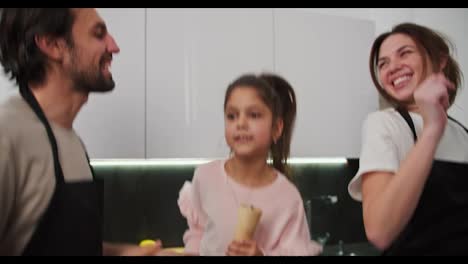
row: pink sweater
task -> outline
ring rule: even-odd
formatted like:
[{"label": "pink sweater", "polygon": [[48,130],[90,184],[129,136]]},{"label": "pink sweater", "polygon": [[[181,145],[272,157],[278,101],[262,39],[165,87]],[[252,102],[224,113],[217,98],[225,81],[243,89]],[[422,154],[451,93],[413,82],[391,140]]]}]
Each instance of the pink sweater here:
[{"label": "pink sweater", "polygon": [[254,236],[254,240],[265,255],[317,255],[321,253],[322,247],[310,238],[309,230],[305,216],[302,198],[296,187],[282,174],[278,171],[278,176],[274,182],[267,186],[259,188],[251,189],[236,182],[227,176],[224,168],[225,160],[218,160],[199,166],[195,171],[192,183],[186,182],[180,192],[178,202],[181,213],[187,220],[189,228],[185,233],[183,238],[186,252],[201,255],[225,255],[228,246],[233,239],[236,225],[238,208],[240,203],[246,203],[254,205],[262,210],[262,215]]}]

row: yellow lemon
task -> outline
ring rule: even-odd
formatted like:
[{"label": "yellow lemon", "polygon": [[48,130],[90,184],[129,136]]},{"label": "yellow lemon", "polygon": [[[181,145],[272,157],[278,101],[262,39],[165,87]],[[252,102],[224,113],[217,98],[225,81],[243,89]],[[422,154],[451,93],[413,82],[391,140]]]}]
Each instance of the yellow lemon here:
[{"label": "yellow lemon", "polygon": [[176,253],[184,253],[184,247],[173,247],[172,248],[168,248],[166,249]]},{"label": "yellow lemon", "polygon": [[152,246],[156,245],[155,241],[153,240],[142,240],[139,244],[140,247],[148,246]]}]

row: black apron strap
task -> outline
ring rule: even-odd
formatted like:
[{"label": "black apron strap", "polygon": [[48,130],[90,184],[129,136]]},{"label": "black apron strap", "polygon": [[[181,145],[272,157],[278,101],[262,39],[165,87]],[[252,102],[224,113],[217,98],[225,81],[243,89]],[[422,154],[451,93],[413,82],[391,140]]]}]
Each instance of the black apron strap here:
[{"label": "black apron strap", "polygon": [[414,123],[410,115],[407,110],[401,107],[397,107],[399,108],[396,108],[396,112],[397,110],[400,114],[402,116],[409,126],[412,132],[415,143],[417,140],[417,136],[415,128]]},{"label": "black apron strap", "polygon": [[[42,109],[27,85],[20,86],[21,94],[25,100],[31,107],[46,129],[53,154],[56,183],[54,192],[47,208],[41,217],[35,230],[33,235],[23,251],[23,255],[31,255],[35,256],[40,255],[102,255],[102,182],[84,181],[66,183],[60,163],[59,159],[57,143],[50,125]],[[89,159],[85,150],[85,152],[89,167]]]},{"label": "black apron strap", "polygon": [[450,116],[447,117],[454,122],[459,125],[468,133],[468,129],[464,126],[458,121],[453,118]]},{"label": "black apron strap", "polygon": [[[402,116],[409,126],[413,134],[414,141],[418,140],[417,139],[417,137],[415,127],[412,119],[407,110],[401,107],[394,109],[399,112],[401,116]],[[454,122],[460,126],[468,133],[468,129],[464,126],[461,123],[450,116],[448,114],[447,118]]]},{"label": "black apron strap", "polygon": [[54,162],[54,167],[55,175],[57,183],[65,183],[64,177],[59,158],[58,151],[57,143],[54,135],[50,125],[45,115],[36,99],[30,90],[28,86],[23,84],[24,85],[20,85],[20,92],[22,96],[31,107],[36,115],[43,124],[44,125],[51,145]]}]

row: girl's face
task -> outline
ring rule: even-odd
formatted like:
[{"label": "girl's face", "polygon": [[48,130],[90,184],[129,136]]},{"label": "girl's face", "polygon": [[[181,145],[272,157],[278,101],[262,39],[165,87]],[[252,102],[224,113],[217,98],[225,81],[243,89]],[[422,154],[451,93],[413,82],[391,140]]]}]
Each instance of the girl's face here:
[{"label": "girl's face", "polygon": [[236,156],[244,156],[244,157],[268,155],[269,148],[274,138],[278,138],[281,133],[281,127],[277,124],[273,130],[272,112],[268,107],[261,99],[254,88],[246,86],[240,86],[233,89],[226,104],[225,113],[225,137],[227,143]]},{"label": "girl's face", "polygon": [[[413,102],[413,93],[420,83],[432,72],[430,63],[418,49],[412,38],[404,34],[393,34],[386,38],[383,42],[380,48],[377,66],[381,85],[388,94],[399,102]],[[424,73],[424,64],[426,60],[426,75]]]}]

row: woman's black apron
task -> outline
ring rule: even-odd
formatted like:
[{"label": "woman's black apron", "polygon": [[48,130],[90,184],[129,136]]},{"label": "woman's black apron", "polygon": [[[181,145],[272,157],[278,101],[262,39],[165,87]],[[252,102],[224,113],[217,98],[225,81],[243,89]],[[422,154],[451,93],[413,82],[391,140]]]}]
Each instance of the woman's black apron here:
[{"label": "woman's black apron", "polygon": [[[75,256],[84,255],[102,255],[102,192],[103,186],[102,182],[96,180],[91,166],[90,166],[94,180],[69,183],[65,182],[59,159],[57,144],[55,137],[48,121],[34,96],[27,86],[22,85],[20,89],[21,94],[45,127],[47,132],[53,155],[55,176],[56,182],[54,192],[48,207],[40,219],[31,239],[23,251],[23,255],[71,255]],[[42,177],[45,175],[37,175],[37,177]]]},{"label": "woman's black apron", "polygon": [[[407,225],[402,232],[394,242],[384,253],[384,255],[468,255],[468,164],[435,160],[423,190],[421,197],[412,217]],[[415,141],[417,140],[414,124],[408,112],[404,110],[396,109],[406,121],[410,127]],[[451,120],[464,128],[468,134],[467,129],[457,121],[450,117],[447,117]]]}]

